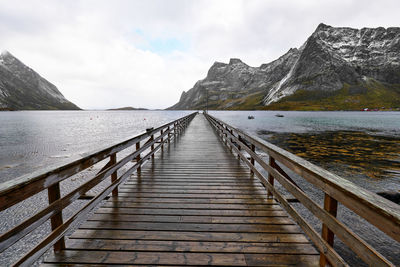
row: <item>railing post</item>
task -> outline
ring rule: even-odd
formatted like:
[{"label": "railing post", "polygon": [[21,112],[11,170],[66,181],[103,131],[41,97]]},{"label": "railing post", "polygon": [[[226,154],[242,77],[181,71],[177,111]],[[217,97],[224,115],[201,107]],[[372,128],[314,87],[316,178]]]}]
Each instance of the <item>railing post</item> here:
[{"label": "railing post", "polygon": [[[332,216],[336,217],[337,213],[337,204],[338,206],[337,200],[333,198],[329,195],[325,193],[324,200],[324,209],[329,212]],[[333,247],[334,241],[334,234],[324,223],[322,226],[322,231],[321,235],[323,239],[327,241],[328,244]],[[320,253],[320,266],[326,266],[327,262],[328,264],[329,262],[326,257],[323,253]]]},{"label": "railing post", "polygon": [[[110,163],[113,165],[117,163],[117,160],[116,153],[114,153],[110,155]],[[113,182],[117,180],[117,169],[115,172],[111,174],[111,182]],[[116,187],[112,192],[112,196],[118,196],[118,187]]]},{"label": "railing post", "polygon": [[[269,165],[273,168],[275,168],[275,160],[270,154],[269,156]],[[274,183],[274,178],[270,172],[268,174],[268,181],[273,187]],[[267,197],[270,198],[268,197],[273,197],[273,194],[272,193],[268,188],[267,193]]]},{"label": "railing post", "polygon": [[[150,142],[154,141],[154,135],[151,135]],[[155,150],[154,149],[154,144],[152,144],[151,147],[151,151]],[[154,161],[154,152],[151,156],[151,157]]]},{"label": "railing post", "polygon": [[[48,188],[48,198],[49,204],[50,204],[57,200],[61,198],[60,189],[60,185],[58,181],[57,183],[53,185]],[[63,224],[62,211],[60,211],[51,217],[51,226],[53,232],[57,227],[58,227]],[[53,247],[54,251],[56,252],[60,251],[65,248],[65,241],[63,236],[62,238],[55,243]]]},{"label": "railing post", "polygon": [[[160,140],[161,144],[161,150],[165,149],[164,148],[164,145],[163,140],[164,142],[163,136]],[[163,128],[162,130],[161,128],[160,135],[162,135],[164,131],[163,132]]]},{"label": "railing post", "polygon": [[[232,149],[233,143],[233,139],[232,136],[230,139],[231,143],[231,152],[233,148]],[[230,133],[233,137],[233,130],[229,130]]]},{"label": "railing post", "polygon": [[167,127],[168,135],[167,134],[168,138],[167,136],[168,139],[168,144],[170,144],[170,126]]},{"label": "railing post", "polygon": [[[238,139],[241,143],[242,141],[242,139],[240,135],[238,135]],[[239,143],[238,146],[238,150],[241,151],[241,147]],[[240,156],[238,152],[238,158],[240,161]]]},{"label": "railing post", "polygon": [[[141,159],[141,153],[139,153],[136,158],[136,160],[138,163]],[[140,142],[137,142],[136,145],[136,150],[137,152],[140,148]],[[141,165],[137,168],[137,172],[140,173],[141,171]]]},{"label": "railing post", "polygon": [[[250,159],[252,165],[254,166],[255,164],[255,160],[252,156]],[[255,145],[253,144],[251,144],[251,149],[254,153],[255,151]],[[251,174],[255,174],[254,173],[251,169]]]},{"label": "railing post", "polygon": [[[227,133],[223,133],[223,134],[225,137],[225,144],[228,145],[228,142]],[[227,132],[227,128],[225,125],[224,127]]]}]

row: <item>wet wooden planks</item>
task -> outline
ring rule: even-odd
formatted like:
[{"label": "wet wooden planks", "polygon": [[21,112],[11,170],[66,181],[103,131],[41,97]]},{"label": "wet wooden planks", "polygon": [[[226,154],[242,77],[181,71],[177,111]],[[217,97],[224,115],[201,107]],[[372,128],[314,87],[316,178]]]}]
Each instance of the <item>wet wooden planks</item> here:
[{"label": "wet wooden planks", "polygon": [[203,116],[199,115],[191,123],[186,132],[174,142],[166,146],[156,159],[143,167],[141,173],[133,175],[128,182],[121,186],[117,197],[111,197],[86,221],[68,238],[65,250],[45,258],[44,266],[78,264],[117,265],[217,265],[246,266],[283,265],[318,265],[319,255],[297,226],[275,200],[266,198],[266,193],[264,188],[219,140],[215,133]]}]

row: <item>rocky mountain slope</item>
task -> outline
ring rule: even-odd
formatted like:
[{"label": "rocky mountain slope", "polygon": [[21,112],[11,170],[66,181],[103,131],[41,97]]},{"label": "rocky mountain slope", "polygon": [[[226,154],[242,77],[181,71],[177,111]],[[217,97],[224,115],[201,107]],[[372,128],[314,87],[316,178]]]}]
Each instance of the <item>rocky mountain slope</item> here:
[{"label": "rocky mountain slope", "polygon": [[30,110],[35,109],[46,110],[53,109],[68,110],[76,110],[80,108],[66,99],[55,86],[43,78],[33,70],[25,65],[10,53],[8,52],[3,52],[0,56],[0,110]]},{"label": "rocky mountain slope", "polygon": [[336,28],[321,23],[315,31],[299,49],[293,48],[278,59],[267,64],[263,64],[259,67],[250,67],[238,59],[231,59],[229,64],[217,62],[210,68],[206,78],[197,82],[194,87],[187,92],[183,92],[179,102],[169,109],[205,109],[208,94],[208,106],[212,109],[275,109],[298,110],[336,110],[340,109],[355,110],[367,107],[371,108],[384,107],[389,108],[400,107],[400,28],[365,28],[361,29],[343,28]]}]

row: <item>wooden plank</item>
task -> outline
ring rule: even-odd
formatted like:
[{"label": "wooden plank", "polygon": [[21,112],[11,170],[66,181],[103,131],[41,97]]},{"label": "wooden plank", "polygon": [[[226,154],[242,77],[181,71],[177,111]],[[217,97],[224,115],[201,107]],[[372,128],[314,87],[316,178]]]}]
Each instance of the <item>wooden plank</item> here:
[{"label": "wooden plank", "polygon": [[218,210],[216,209],[231,210],[269,210],[274,209],[274,206],[261,204],[262,205],[254,204],[202,204],[194,203],[196,204],[188,203],[141,203],[122,201],[115,201],[111,202],[107,202],[103,204],[103,207],[128,208],[139,208],[143,209],[147,208],[152,209],[194,209],[198,210],[207,209],[211,209]]},{"label": "wooden plank", "polygon": [[273,254],[246,254],[245,257],[246,263],[250,266],[258,266],[281,265],[290,265],[313,266],[319,266],[318,261],[319,263],[319,256],[315,255],[297,255],[289,254],[285,255]]},{"label": "wooden plank", "polygon": [[106,229],[129,230],[167,231],[184,232],[192,231],[193,232],[230,232],[249,233],[253,232],[260,233],[301,233],[300,229],[297,225],[275,224],[226,224],[200,223],[202,224],[194,223],[184,223],[152,222],[137,222],[115,221],[85,221],[80,227],[80,229]]},{"label": "wooden plank", "polygon": [[249,190],[251,191],[256,190],[254,191],[264,190],[264,186],[245,185],[240,186],[235,185],[231,186],[223,185],[190,185],[183,184],[185,185],[148,185],[144,184],[132,185],[127,185],[125,184],[120,187],[121,189],[125,189],[127,190],[140,188],[141,189],[164,189],[168,190],[183,189],[190,189],[195,188],[198,190],[202,189],[209,190],[238,190],[238,188],[242,190]]},{"label": "wooden plank", "polygon": [[194,223],[217,223],[224,224],[228,223],[237,224],[243,223],[246,224],[294,224],[290,218],[282,216],[282,217],[277,216],[251,217],[246,217],[212,216],[193,216],[171,215],[141,215],[141,216],[126,214],[100,213],[96,213],[87,220],[89,221],[102,221],[135,222],[164,222],[187,223],[189,222]]},{"label": "wooden plank", "polygon": [[237,242],[210,242],[188,241],[141,240],[134,242],[127,240],[87,239],[72,239],[67,242],[67,246],[69,249],[80,250],[86,250],[89,248],[92,250],[107,250],[130,251],[163,251],[186,252],[208,252],[231,253],[262,253],[285,254],[297,254],[318,255],[312,245],[307,243],[273,243]]},{"label": "wooden plank", "polygon": [[123,196],[119,196],[118,198],[109,198],[108,202],[124,202],[147,203],[186,203],[209,204],[254,204],[275,205],[279,205],[279,203],[273,199],[253,198],[255,199],[245,199],[223,198],[163,198],[163,199],[156,197],[151,198],[151,197],[124,196]]},{"label": "wooden plank", "polygon": [[290,242],[301,243],[309,243],[308,239],[303,234],[293,233],[234,233],[212,232],[184,232],[162,231],[146,231],[124,230],[119,230],[109,229],[105,230],[101,229],[92,230],[88,229],[78,229],[71,235],[70,239],[108,239],[115,240],[119,239],[126,240],[170,240],[193,241],[207,241],[211,242],[215,241],[228,242],[271,242],[278,243],[282,242],[286,243]]},{"label": "wooden plank", "polygon": [[46,262],[52,262],[56,263],[61,262],[67,263],[90,264],[96,263],[109,264],[146,264],[155,266],[156,265],[199,265],[208,266],[213,265],[246,266],[246,262],[243,254],[205,253],[187,253],[183,252],[179,253],[175,252],[135,252],[113,251],[92,251],[70,250],[65,250],[61,252],[53,255],[46,259]]},{"label": "wooden plank", "polygon": [[140,215],[144,214],[151,215],[181,215],[204,216],[242,216],[247,217],[251,216],[254,217],[277,216],[287,216],[287,213],[280,207],[276,208],[272,208],[269,210],[261,210],[263,211],[255,210],[214,210],[206,209],[202,210],[192,209],[144,209],[136,208],[138,209],[126,208],[106,208],[102,207],[97,210],[97,213],[105,213],[128,214],[132,214]]},{"label": "wooden plank", "polygon": [[147,197],[170,198],[202,198],[211,199],[209,198],[218,199],[224,199],[228,198],[239,199],[261,199],[265,196],[264,195],[242,194],[207,194],[201,193],[203,194],[181,193],[177,193],[161,192],[163,193],[155,192],[137,192],[133,193],[129,192],[119,192],[119,196],[122,197],[127,197],[131,196],[140,197]]}]

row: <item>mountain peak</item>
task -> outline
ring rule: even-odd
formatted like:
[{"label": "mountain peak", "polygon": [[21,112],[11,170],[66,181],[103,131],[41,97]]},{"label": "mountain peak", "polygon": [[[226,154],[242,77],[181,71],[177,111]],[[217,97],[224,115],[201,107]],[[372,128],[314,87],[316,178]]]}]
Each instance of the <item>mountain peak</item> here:
[{"label": "mountain peak", "polygon": [[[375,105],[395,107],[400,106],[400,95],[399,91],[400,77],[400,28],[394,27],[385,29],[381,27],[356,29],[348,27],[334,27],[320,22],[312,34],[299,49],[292,48],[279,58],[259,67],[249,67],[238,58],[231,58],[228,64],[222,63],[215,63],[209,71],[206,78],[197,82],[192,89],[186,92],[172,109],[199,109],[204,107],[206,90],[209,94],[209,107],[217,109],[264,109],[268,108],[301,109],[309,109],[305,103],[314,103],[315,107],[325,109],[360,109],[365,105]],[[371,98],[376,87],[384,91],[385,96],[377,100]],[[393,102],[393,98],[399,99]]]},{"label": "mountain peak", "polygon": [[332,26],[322,23],[321,23],[317,26],[316,31],[321,30],[325,30],[331,28],[332,28]]},{"label": "mountain peak", "polygon": [[236,58],[231,58],[229,62],[229,65],[239,64],[243,64],[243,63],[240,59]]},{"label": "mountain peak", "polygon": [[1,50],[0,56],[4,56],[11,55],[11,53],[6,50]]}]

